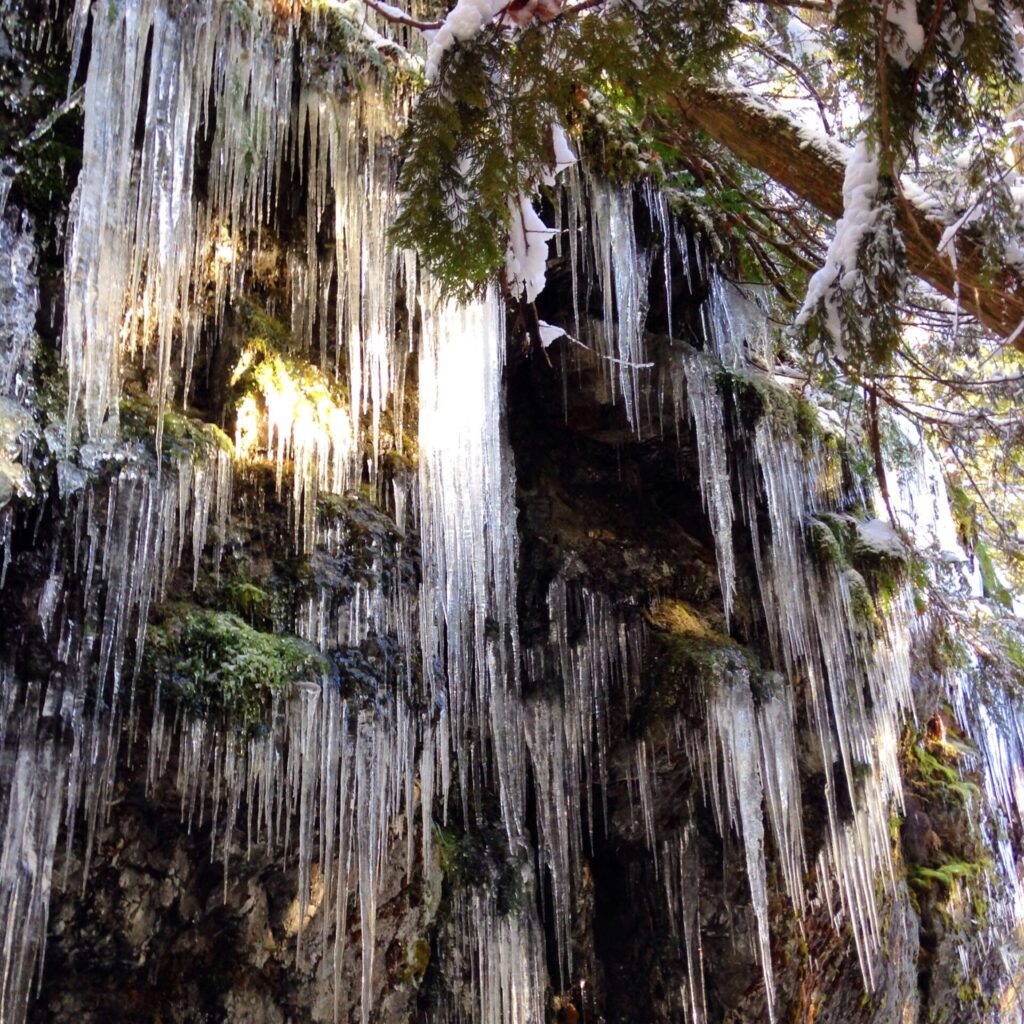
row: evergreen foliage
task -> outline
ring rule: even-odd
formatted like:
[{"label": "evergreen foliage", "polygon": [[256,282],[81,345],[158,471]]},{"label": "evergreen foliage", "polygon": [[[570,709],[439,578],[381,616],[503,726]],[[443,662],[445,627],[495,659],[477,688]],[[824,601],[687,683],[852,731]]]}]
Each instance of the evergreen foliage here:
[{"label": "evergreen foliage", "polygon": [[[1024,217],[1019,110],[1023,98],[1020,45],[1014,26],[1024,12],[1022,0],[841,0],[837,3],[742,3],[735,0],[663,0],[615,3],[566,3],[556,18],[514,30],[505,12],[446,53],[437,77],[420,95],[401,143],[403,204],[392,239],[414,250],[449,292],[465,297],[502,269],[512,198],[540,190],[552,159],[550,125],[563,125],[593,171],[627,184],[647,179],[662,189],[675,213],[691,224],[727,275],[770,287],[778,356],[820,393],[830,393],[848,430],[862,425],[862,445],[876,474],[894,431],[885,427],[895,413],[923,427],[944,456],[950,482],[972,496],[972,531],[987,536],[996,576],[1002,564],[1016,586],[1024,582],[1024,435],[1017,415],[1024,376],[1019,347],[994,338],[950,301],[908,276],[908,246],[922,244],[900,227],[900,213],[912,206],[951,225],[933,259],[955,264],[967,245],[983,280],[1001,288],[1024,268]],[[877,165],[877,186],[852,258],[793,330],[811,276],[829,259],[833,220],[688,122],[680,100],[694,84],[742,91],[769,117],[782,110],[806,124],[809,144],[863,146]]]},{"label": "evergreen foliage", "polygon": [[578,126],[588,107],[588,95],[601,95],[633,124],[643,124],[686,74],[707,74],[735,43],[727,2],[712,0],[683,4],[670,0],[657,0],[642,6],[626,2],[595,17],[576,17],[570,10],[549,25],[539,24],[510,38],[499,23],[449,51],[437,79],[419,99],[404,138],[401,186],[406,197],[394,230],[395,243],[416,249],[425,264],[451,292],[464,295],[494,276],[504,257],[510,197],[533,191],[552,161],[550,128],[553,122]]}]

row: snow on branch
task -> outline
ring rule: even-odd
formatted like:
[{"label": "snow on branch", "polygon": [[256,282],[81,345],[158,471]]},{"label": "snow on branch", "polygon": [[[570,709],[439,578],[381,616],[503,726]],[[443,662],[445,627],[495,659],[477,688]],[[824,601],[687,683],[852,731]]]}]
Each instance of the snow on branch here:
[{"label": "snow on branch", "polygon": [[[742,89],[717,87],[690,81],[676,96],[676,109],[685,121],[829,216],[837,218],[844,216],[843,186],[851,150]],[[902,181],[895,221],[905,241],[907,269],[943,294],[958,300],[962,308],[999,336],[1006,338],[1024,352],[1024,282],[1018,269],[1008,261],[994,269],[984,261],[984,247],[971,224],[962,224],[957,234],[958,248],[955,266],[940,249],[946,229],[957,220],[940,203],[909,181]]]}]

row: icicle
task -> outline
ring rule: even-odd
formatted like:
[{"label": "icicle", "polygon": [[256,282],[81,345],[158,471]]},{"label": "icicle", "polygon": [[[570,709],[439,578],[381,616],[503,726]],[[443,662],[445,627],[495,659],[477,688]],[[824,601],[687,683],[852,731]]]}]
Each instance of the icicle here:
[{"label": "icicle", "polygon": [[22,685],[15,679],[12,668],[0,664],[0,705],[2,709],[0,753],[12,762],[0,791],[0,933],[3,937],[0,977],[0,1019],[15,1022],[22,1020],[27,1006],[35,963],[45,947],[51,879],[58,834],[64,805],[67,765],[63,721],[68,709],[61,704],[59,691],[39,684]]},{"label": "icicle", "polygon": [[741,835],[744,847],[747,873],[758,931],[759,956],[764,977],[769,1018],[774,1021],[775,993],[771,954],[762,808],[763,788],[762,764],[757,721],[748,678],[745,672],[728,673],[723,680],[721,692],[716,694],[710,704],[711,746],[720,746],[728,822]]},{"label": "icicle", "polygon": [[[784,678],[777,676],[770,680],[774,691],[762,701],[757,710],[758,741],[760,749],[764,799],[781,867],[787,893],[798,914],[803,914],[805,899],[804,879],[806,860],[803,838],[799,769],[795,731],[795,715],[792,688]],[[762,685],[768,685],[769,679],[764,679]]]},{"label": "icicle", "polygon": [[734,507],[725,433],[725,412],[723,399],[716,381],[715,366],[707,357],[688,349],[681,357],[685,376],[688,406],[695,428],[702,496],[705,508],[711,520],[725,619],[729,622],[735,593],[735,558],[733,544]]},{"label": "icicle", "polygon": [[[311,368],[299,370],[276,354],[263,359],[253,371],[255,385],[266,413],[264,418],[253,393],[240,403],[236,419],[235,445],[240,458],[248,458],[261,448],[275,461],[278,495],[284,482],[286,463],[290,463],[294,512],[294,539],[304,552],[311,552],[316,542],[315,522],[317,497],[321,491],[343,493],[358,485],[360,477],[355,470],[355,454],[358,450],[357,435],[353,435],[350,411],[339,389],[329,377]],[[246,349],[232,377],[235,381],[248,369],[255,356],[251,349]]]},{"label": "icicle", "polygon": [[0,219],[0,289],[0,397],[22,401],[31,395],[31,361],[35,332],[35,323],[38,306],[38,284],[34,270],[35,256],[35,239],[30,226],[25,222],[15,229],[7,219]]},{"label": "icicle", "polygon": [[613,400],[621,396],[630,425],[636,430],[641,426],[640,389],[640,369],[646,365],[644,326],[647,310],[647,257],[637,247],[633,215],[632,194],[593,178],[588,181],[590,195],[592,254],[604,305],[601,326],[596,332],[595,349],[602,360],[616,369],[612,378]]},{"label": "icicle", "polygon": [[688,826],[678,837],[664,842],[661,856],[666,897],[673,937],[683,942],[687,969],[687,985],[680,995],[685,1017],[690,1024],[705,1024],[707,1017],[702,944],[700,930],[700,869],[693,836],[692,826]]},{"label": "icicle", "polygon": [[[469,306],[438,302],[429,281],[424,281],[421,294],[422,333],[419,368],[421,535],[424,587],[422,627],[424,660],[447,653],[447,692],[433,694],[447,703],[455,746],[459,748],[475,723],[483,727],[482,745],[489,739],[499,786],[503,819],[511,842],[521,836],[524,793],[523,743],[514,667],[518,662],[518,636],[515,611],[517,543],[512,465],[503,432],[501,375],[505,356],[504,313],[495,292]],[[465,800],[477,784],[468,774],[470,765],[489,755],[484,745],[475,754],[464,749],[459,759],[461,791]]]}]

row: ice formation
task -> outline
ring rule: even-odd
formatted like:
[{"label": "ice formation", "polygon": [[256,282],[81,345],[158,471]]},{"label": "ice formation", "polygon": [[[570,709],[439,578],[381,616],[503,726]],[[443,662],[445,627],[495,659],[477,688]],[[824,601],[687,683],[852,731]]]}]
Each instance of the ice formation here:
[{"label": "ice formation", "polygon": [[[769,356],[769,338],[755,299],[713,276],[673,221],[661,192],[619,190],[578,167],[561,128],[552,128],[553,171],[563,173],[558,215],[573,272],[574,357],[593,360],[638,438],[660,431],[692,434],[727,629],[737,601],[737,536],[751,549],[771,666],[757,676],[738,652],[698,700],[703,726],[677,713],[626,739],[614,734],[639,696],[648,634],[639,608],[603,593],[573,563],[560,566],[547,591],[548,636],[523,647],[517,618],[518,544],[515,472],[504,420],[505,311],[494,287],[470,303],[455,304],[386,240],[396,210],[395,169],[388,145],[397,113],[371,92],[347,96],[340,73],[307,74],[308,41],[261,3],[240,18],[234,4],[125,0],[93,24],[84,98],[86,158],[71,209],[63,348],[70,391],[65,428],[46,433],[76,544],[56,560],[38,598],[38,620],[67,672],[44,687],[0,660],[0,932],[4,937],[0,1018],[20,1021],[44,943],[54,861],[84,818],[86,874],[97,825],[109,806],[123,725],[145,738],[148,785],[174,774],[188,825],[210,824],[225,873],[259,843],[296,861],[298,956],[328,955],[338,978],[351,967],[347,919],[358,916],[362,1022],[371,1020],[378,908],[390,866],[437,883],[436,824],[481,821],[483,793],[497,792],[503,856],[514,871],[520,911],[502,910],[495,881],[456,893],[441,952],[453,979],[438,1020],[538,1024],[546,1018],[548,924],[560,983],[573,983],[573,916],[596,833],[609,826],[608,789],[620,785],[631,802],[628,833],[646,844],[687,974],[678,1007],[689,1024],[706,1022],[699,853],[694,825],[667,824],[659,810],[666,763],[685,754],[723,840],[741,847],[769,1014],[775,1011],[768,871],[775,862],[796,915],[808,909],[796,722],[805,716],[825,780],[826,838],[817,863],[818,893],[854,938],[866,986],[873,986],[885,948],[880,902],[902,898],[888,828],[902,795],[897,738],[913,711],[910,684],[911,623],[906,594],[868,631],[857,619],[851,571],[815,563],[806,549],[808,516],[840,506],[834,475],[820,444],[809,452],[767,416],[742,433],[725,396],[729,381]],[[305,180],[305,235],[281,255],[290,285],[288,324],[317,371],[299,379],[281,358],[248,353],[255,387],[238,408],[236,454],[272,460],[280,494],[290,473],[294,549],[327,560],[345,555],[345,532],[317,501],[360,485],[392,507],[399,534],[419,532],[423,572],[420,586],[359,582],[341,601],[326,582],[313,587],[289,629],[320,651],[354,648],[391,636],[410,658],[372,694],[348,695],[327,669],[278,695],[266,732],[226,735],[200,716],[168,714],[157,693],[150,721],[142,722],[131,659],[143,648],[148,612],[178,568],[217,564],[232,504],[232,457],[222,445],[166,455],[160,434],[176,376],[186,391],[203,326],[220,330],[229,300],[256,273],[270,216],[293,175]],[[30,228],[0,223],[0,540],[5,568],[15,541],[2,487],[25,462],[28,361],[36,308]],[[1014,708],[977,698],[966,672],[945,683],[977,746],[988,798],[1007,821],[1024,813],[1024,730]],[[939,467],[916,438],[921,457],[891,477],[897,526],[919,545],[961,560]],[[658,381],[646,337],[647,302],[659,245],[671,333],[672,252],[709,287],[700,325],[703,352],[673,339]],[[855,272],[856,247],[872,222],[878,168],[863,143],[847,167],[846,208],[824,270],[811,281],[806,309]],[[549,233],[526,196],[515,197],[508,280],[532,302],[543,285]],[[145,359],[159,421],[154,451],[118,435],[121,364]],[[419,473],[381,490],[383,450],[404,451],[404,373],[416,341]],[[429,46],[428,78],[449,45],[472,37],[502,6],[460,0]],[[880,518],[858,526],[859,543],[883,557],[904,558],[905,540]],[[1024,900],[1006,838],[998,849],[1014,912],[1024,920]],[[200,191],[192,176],[198,143],[211,146],[210,179]],[[89,607],[72,609],[65,600],[69,579],[84,579]],[[74,46],[82,51],[89,4],[79,3]],[[653,242],[639,245],[636,217],[647,216]],[[545,347],[566,332],[541,321]],[[596,290],[601,318],[583,315]]]},{"label": "ice formation", "polygon": [[479,729],[485,742],[472,758],[459,758],[460,790],[465,802],[483,781],[471,773],[496,771],[504,823],[511,843],[519,842],[523,828],[523,742],[515,670],[520,655],[515,610],[518,547],[513,470],[502,423],[502,372],[505,350],[503,313],[494,290],[484,299],[463,307],[439,298],[430,280],[424,280],[420,298],[422,325],[419,372],[420,402],[420,487],[422,554],[425,579],[421,638],[425,657],[442,657],[447,665],[447,683],[433,695],[443,703],[454,749],[462,749],[465,738]]},{"label": "ice formation", "polygon": [[[175,13],[158,0],[128,0],[112,9],[110,19],[95,19],[84,99],[85,128],[83,169],[73,201],[66,264],[64,355],[69,377],[69,428],[80,408],[88,441],[116,437],[118,414],[118,365],[123,355],[139,349],[154,351],[158,399],[168,399],[170,361],[175,354],[187,366],[192,362],[195,334],[185,331],[175,353],[175,315],[186,320],[202,300],[211,251],[224,227],[238,248],[272,205],[289,136],[292,35],[273,30],[270,12],[260,6],[246,19],[233,6],[208,1]],[[201,132],[213,130],[209,206],[195,202],[193,174],[195,148]],[[141,155],[135,154],[135,130],[141,113],[148,119]],[[87,4],[80,9],[75,29],[76,51],[87,27]],[[211,104],[219,113],[214,127],[207,122]],[[147,75],[147,38],[153,35]],[[230,263],[225,275],[239,269]]]}]

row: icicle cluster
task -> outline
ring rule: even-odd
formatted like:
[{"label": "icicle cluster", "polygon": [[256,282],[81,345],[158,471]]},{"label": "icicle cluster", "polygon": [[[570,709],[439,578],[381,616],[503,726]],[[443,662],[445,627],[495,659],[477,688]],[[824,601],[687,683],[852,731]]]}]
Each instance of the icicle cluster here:
[{"label": "icicle cluster", "polygon": [[[322,369],[330,366],[328,305],[336,299],[333,365],[345,359],[352,438],[359,438],[363,416],[370,416],[370,457],[366,462],[374,486],[381,450],[381,420],[390,397],[394,395],[395,445],[401,451],[405,358],[411,346],[411,334],[402,338],[396,322],[397,295],[401,288],[408,298],[416,292],[415,260],[388,244],[388,230],[397,212],[396,169],[384,142],[396,129],[394,108],[370,91],[354,99],[345,99],[348,87],[336,70],[302,82],[294,138],[310,140],[297,154],[298,163],[308,168],[305,250],[293,255],[292,327],[311,352],[319,350]],[[334,235],[334,260],[325,262],[317,242],[325,227]],[[357,480],[362,467],[353,462],[353,477]],[[351,458],[357,460],[362,451],[354,445]]]},{"label": "icicle cluster", "polygon": [[[121,739],[124,707],[134,716],[134,674],[125,670],[129,649],[141,650],[151,602],[159,597],[190,545],[196,571],[211,531],[223,538],[230,499],[231,468],[229,455],[219,450],[208,459],[184,460],[158,478],[150,461],[120,454],[124,464],[106,465],[110,480],[93,484],[82,476],[70,482],[80,489],[66,494],[73,511],[72,548],[56,551],[49,578],[42,587],[36,612],[43,635],[51,644],[60,668],[45,685],[33,680],[18,680],[9,667],[0,670],[3,685],[0,757],[14,765],[0,787],[0,819],[3,823],[0,869],[5,896],[0,905],[0,928],[8,945],[0,985],[5,1020],[19,1021],[24,1014],[33,967],[45,944],[47,908],[59,828],[70,845],[80,810],[86,823],[84,874],[88,875],[96,828],[110,804]],[[84,608],[69,607],[67,582],[78,579],[87,604]]]},{"label": "icicle cluster", "polygon": [[[474,1024],[481,1021],[492,1021],[498,1024],[542,1024],[547,1018],[545,1002],[546,976],[543,954],[543,934],[534,916],[528,912],[501,915],[497,910],[490,892],[457,893],[452,910],[452,934],[443,965],[445,976],[452,980],[436,1018],[439,1024]],[[532,896],[530,873],[526,868],[524,882],[528,896]]]},{"label": "icicle cluster", "polygon": [[[573,895],[579,892],[584,849],[593,845],[596,820],[607,819],[607,806],[594,808],[595,789],[605,793],[609,779],[610,721],[613,695],[630,697],[638,692],[643,646],[642,628],[635,622],[628,625],[617,616],[608,599],[561,573],[552,583],[548,595],[549,631],[548,644],[525,651],[524,680],[536,692],[526,705],[526,735],[537,800],[537,842],[540,863],[547,869],[551,884],[560,969],[571,975],[573,969],[571,942]],[[561,680],[561,692],[545,692],[545,683],[552,678]],[[570,631],[570,614],[583,628]]]},{"label": "icicle cluster", "polygon": [[[225,868],[225,886],[232,856],[248,856],[258,844],[286,859],[297,854],[298,890],[290,932],[297,937],[297,958],[301,965],[311,954],[333,964],[335,1000],[344,992],[344,974],[353,969],[346,945],[350,925],[358,921],[361,938],[358,950],[361,1019],[366,1024],[373,1008],[377,916],[382,890],[395,850],[405,852],[404,877],[411,880],[413,874],[417,775],[432,771],[417,756],[421,730],[403,694],[360,703],[344,700],[335,681],[326,678],[304,681],[274,704],[269,733],[248,737],[223,731],[204,719],[189,718],[172,728],[158,715],[149,747],[148,774],[151,786],[164,775],[174,749],[177,753],[176,778],[189,828],[209,822]],[[313,950],[305,932],[316,918]],[[429,803],[423,805],[427,819],[422,834],[429,835]],[[356,903],[355,919],[350,920],[352,901]],[[429,787],[421,790],[429,801]]]},{"label": "icicle cluster", "polygon": [[[447,682],[433,681],[434,699],[441,702],[454,749],[462,751],[458,766],[463,801],[479,790],[483,772],[495,771],[501,800],[502,816],[511,842],[518,842],[523,832],[524,781],[523,736],[515,672],[519,656],[515,606],[518,550],[513,467],[504,434],[502,376],[505,350],[504,313],[493,289],[484,299],[462,307],[439,299],[429,281],[424,279],[420,294],[421,328],[419,373],[420,519],[424,583],[422,629],[424,663],[440,657],[447,668]],[[465,739],[477,729],[482,730],[477,750],[465,749]]]},{"label": "icicle cluster", "polygon": [[[72,201],[65,273],[66,289],[63,353],[69,381],[69,432],[80,410],[88,440],[113,439],[117,434],[119,366],[123,353],[141,349],[155,352],[158,401],[168,400],[177,321],[194,323],[203,307],[207,280],[213,278],[222,301],[227,277],[238,269],[237,255],[276,201],[290,125],[293,33],[275,22],[270,4],[252,9],[208,0],[179,9],[160,0],[126,0],[92,21],[91,47],[84,99],[83,169]],[[213,136],[206,204],[195,201],[196,146],[207,132]],[[188,377],[198,333],[185,330],[176,353]],[[81,5],[76,15],[74,47],[78,54],[88,23],[88,5]],[[135,151],[136,131],[143,124],[141,154]],[[211,125],[211,106],[218,114]]]},{"label": "icicle cluster", "polygon": [[602,359],[616,368],[613,382],[613,400],[620,394],[631,426],[637,430],[641,423],[639,370],[645,365],[644,322],[646,317],[648,268],[646,254],[637,247],[631,194],[602,181],[592,179],[589,183],[591,211],[590,238],[598,288],[602,296],[603,312],[600,327],[596,325],[595,350]]},{"label": "icicle cluster", "polygon": [[[703,498],[713,529],[724,608],[728,617],[735,593],[734,529],[741,521],[750,535],[773,662],[783,674],[780,692],[791,692],[802,679],[825,773],[829,832],[819,865],[825,897],[837,896],[834,911],[837,927],[850,923],[867,987],[872,989],[885,942],[879,901],[899,898],[889,830],[890,813],[902,805],[897,745],[902,723],[912,715],[908,627],[902,603],[894,602],[888,618],[870,635],[856,617],[853,589],[859,584],[848,573],[816,566],[808,554],[804,525],[811,510],[837,506],[833,477],[823,459],[800,448],[795,439],[778,431],[769,416],[763,417],[742,449],[731,442],[735,427],[727,419],[717,367],[744,368],[750,358],[763,363],[768,334],[751,298],[711,277],[709,301],[701,309],[707,353],[683,349],[670,384],[679,418],[688,410],[696,441]],[[726,701],[709,703],[710,741],[704,758],[721,762],[726,807],[717,811],[721,829],[732,828],[744,843],[769,1007],[773,993],[764,859],[764,814],[772,829],[788,893],[798,913],[803,907],[804,856],[792,698],[774,699],[755,711],[747,684],[728,687]],[[642,345],[648,275],[647,262],[634,251],[630,199],[591,186],[591,223],[587,225],[579,181],[570,180],[563,206],[573,267],[587,265],[576,236],[589,226],[595,277],[603,294],[605,331],[595,331],[603,361],[620,367],[613,385],[635,430],[646,428],[636,367],[645,359]],[[656,782],[655,751],[641,740],[633,759],[637,796],[652,849],[658,839],[648,811]],[[949,544],[949,524],[938,511],[932,543]],[[841,788],[852,794],[853,814],[848,820],[841,817],[836,796]],[[706,781],[717,794],[719,771],[706,767]],[[766,509],[770,533],[762,537],[759,511]],[[647,197],[653,223],[659,223],[658,206]],[[938,509],[945,497],[931,492],[928,500]],[[574,304],[578,310],[581,284],[574,278]],[[674,239],[689,265],[685,239]]]}]

